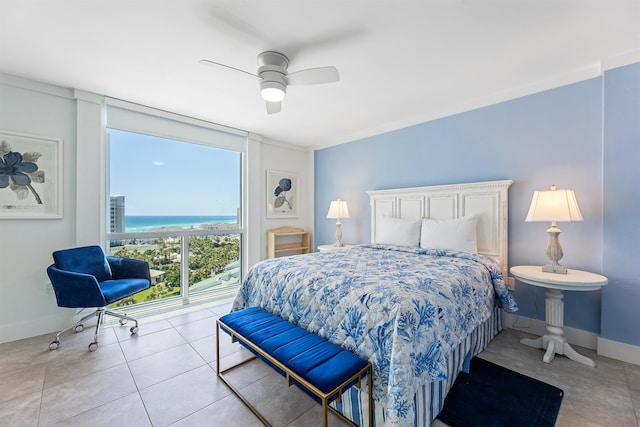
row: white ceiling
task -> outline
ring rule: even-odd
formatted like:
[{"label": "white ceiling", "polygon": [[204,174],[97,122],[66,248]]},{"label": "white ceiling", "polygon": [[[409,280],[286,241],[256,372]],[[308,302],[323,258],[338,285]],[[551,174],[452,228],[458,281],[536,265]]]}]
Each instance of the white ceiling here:
[{"label": "white ceiling", "polygon": [[[0,71],[60,86],[80,89],[162,109],[253,132],[273,140],[314,147],[329,146],[369,136],[598,75],[603,62],[622,57],[637,57],[640,50],[640,1],[600,0],[451,0],[447,1],[359,0],[0,0]],[[256,82],[241,74],[198,64],[202,57],[256,73],[256,56],[264,50],[276,50],[290,57],[290,71],[334,64],[342,76],[339,83],[290,87],[279,114],[267,115]]]}]

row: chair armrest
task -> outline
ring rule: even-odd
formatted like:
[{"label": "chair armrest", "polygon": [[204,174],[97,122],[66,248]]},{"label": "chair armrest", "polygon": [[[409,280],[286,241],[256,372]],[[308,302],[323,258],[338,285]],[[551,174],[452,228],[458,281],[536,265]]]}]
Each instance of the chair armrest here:
[{"label": "chair armrest", "polygon": [[107,303],[101,291],[96,278],[92,275],[81,273],[67,271],[58,269],[53,264],[47,268],[47,273],[49,277],[56,296],[57,303],[59,307],[79,308],[92,307],[105,307]]},{"label": "chair armrest", "polygon": [[116,280],[120,279],[137,278],[147,279],[151,283],[149,266],[147,262],[135,259],[112,256],[106,256],[107,260],[110,266],[112,274],[112,278]]}]

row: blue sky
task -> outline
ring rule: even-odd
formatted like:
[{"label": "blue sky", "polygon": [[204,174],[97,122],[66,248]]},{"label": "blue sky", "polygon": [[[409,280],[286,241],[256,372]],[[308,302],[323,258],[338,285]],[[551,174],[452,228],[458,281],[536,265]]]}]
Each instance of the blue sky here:
[{"label": "blue sky", "polygon": [[197,144],[182,142],[141,134],[109,129],[109,164],[110,195],[125,194],[125,215],[236,215],[240,196],[240,153]]}]

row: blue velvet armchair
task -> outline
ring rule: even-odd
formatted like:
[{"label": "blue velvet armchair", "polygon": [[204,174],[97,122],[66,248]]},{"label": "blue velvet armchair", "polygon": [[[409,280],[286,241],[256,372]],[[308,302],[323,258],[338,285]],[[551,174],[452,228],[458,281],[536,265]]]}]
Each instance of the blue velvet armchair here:
[{"label": "blue velvet armchair", "polygon": [[47,272],[54,290],[58,306],[72,308],[96,308],[96,310],[58,333],[55,340],[51,342],[49,347],[52,351],[58,348],[61,334],[71,329],[79,332],[83,330],[83,323],[88,319],[94,316],[98,317],[94,335],[94,340],[89,346],[89,351],[95,351],[98,346],[98,332],[106,314],[120,318],[120,324],[124,325],[129,319],[136,324],[130,328],[131,335],[138,332],[138,324],[137,320],[120,313],[107,310],[108,305],[148,288],[150,284],[150,273],[148,264],[144,261],[128,258],[106,256],[100,246],[87,246],[53,252],[54,263],[47,268]]}]

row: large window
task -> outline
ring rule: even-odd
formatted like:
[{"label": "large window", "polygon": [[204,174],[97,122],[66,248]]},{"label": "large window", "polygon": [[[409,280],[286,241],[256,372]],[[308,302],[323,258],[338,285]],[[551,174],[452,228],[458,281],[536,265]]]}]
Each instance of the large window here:
[{"label": "large window", "polygon": [[156,305],[185,304],[193,301],[228,296],[235,293],[240,283],[243,257],[242,197],[243,153],[241,144],[236,150],[225,138],[226,134],[180,123],[176,128],[171,126],[173,122],[160,118],[149,120],[149,115],[118,110],[108,122],[106,151],[108,163],[107,172],[108,217],[106,223],[107,248],[111,254],[142,259],[151,264],[152,288],[121,301],[118,305],[138,305],[142,307],[152,307]]}]

